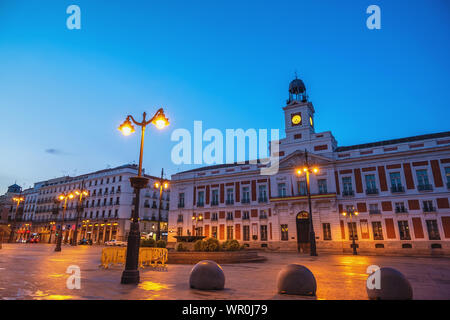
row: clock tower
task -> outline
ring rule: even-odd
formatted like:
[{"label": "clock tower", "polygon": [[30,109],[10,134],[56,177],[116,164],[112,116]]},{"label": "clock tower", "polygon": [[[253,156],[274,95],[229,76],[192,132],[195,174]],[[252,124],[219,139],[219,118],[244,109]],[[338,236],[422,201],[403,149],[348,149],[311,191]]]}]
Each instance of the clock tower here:
[{"label": "clock tower", "polygon": [[309,102],[305,86],[302,80],[296,78],[289,84],[289,98],[287,101],[287,105],[283,108],[285,115],[285,125],[286,141],[301,141],[310,140],[313,133],[314,135],[314,108],[311,102]]}]

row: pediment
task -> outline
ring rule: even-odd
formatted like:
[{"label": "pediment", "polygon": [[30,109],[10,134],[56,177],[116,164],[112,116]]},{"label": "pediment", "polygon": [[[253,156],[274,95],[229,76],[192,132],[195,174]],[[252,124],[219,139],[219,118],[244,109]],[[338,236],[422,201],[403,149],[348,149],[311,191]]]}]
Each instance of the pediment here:
[{"label": "pediment", "polygon": [[[279,167],[280,169],[287,168],[293,168],[301,166],[305,163],[305,151],[297,150],[280,160]],[[320,166],[326,166],[332,163],[333,161],[332,159],[319,155],[308,152],[308,163],[313,164]]]}]

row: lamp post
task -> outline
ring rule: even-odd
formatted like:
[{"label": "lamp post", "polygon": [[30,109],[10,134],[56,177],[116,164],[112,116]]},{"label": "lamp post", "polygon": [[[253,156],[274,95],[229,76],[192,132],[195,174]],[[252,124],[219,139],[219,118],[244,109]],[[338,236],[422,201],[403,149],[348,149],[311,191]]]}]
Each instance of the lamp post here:
[{"label": "lamp post", "polygon": [[77,244],[78,232],[78,227],[80,215],[84,207],[83,206],[83,197],[85,197],[85,198],[89,196],[89,191],[84,189],[84,180],[83,180],[81,188],[74,191],[75,195],[79,197],[77,205],[77,209],[76,222],[75,226],[74,233],[71,245],[74,246],[78,245]]},{"label": "lamp post", "polygon": [[156,239],[157,241],[161,239],[161,229],[160,231],[161,225],[161,215],[162,197],[163,189],[167,189],[169,186],[168,180],[163,179],[163,176],[164,172],[162,168],[161,174],[161,178],[156,182],[155,183],[155,188],[159,189],[159,198],[158,215],[158,219],[157,230]]},{"label": "lamp post", "polygon": [[357,216],[359,213],[359,212],[355,210],[354,206],[349,207],[346,212],[345,210],[342,214],[346,217],[350,217],[351,233],[352,241],[353,255],[357,255],[357,251],[355,239],[355,233],[354,235],[355,228],[353,228],[353,224],[352,219],[353,216]]},{"label": "lamp post", "polygon": [[134,127],[131,121],[137,126],[141,127],[141,137],[139,161],[138,177],[130,177],[130,182],[134,190],[136,198],[135,197],[134,211],[131,218],[130,229],[127,241],[127,249],[125,269],[122,274],[121,283],[124,284],[138,284],[140,280],[138,265],[140,241],[139,218],[140,191],[147,186],[149,179],[142,176],[142,166],[144,142],[145,130],[146,126],[151,123],[155,125],[158,129],[162,129],[170,124],[164,113],[164,110],[160,107],[151,119],[146,120],[146,112],[143,113],[143,120],[139,123],[130,115],[128,115],[125,121],[118,128],[126,137],[135,131]]},{"label": "lamp post", "polygon": [[61,228],[58,234],[58,237],[56,242],[56,246],[54,251],[58,252],[61,251],[61,248],[63,233],[64,219],[67,206],[67,203],[68,199],[71,200],[75,197],[73,193],[64,193],[59,195],[57,199],[60,202],[64,201],[63,204],[63,211],[62,215]]},{"label": "lamp post", "polygon": [[306,177],[307,189],[308,204],[309,210],[308,218],[309,216],[309,227],[310,249],[310,256],[317,256],[315,234],[313,225],[312,212],[311,198],[310,185],[310,174],[314,172],[314,174],[318,172],[318,168],[312,165],[308,161],[308,153],[305,149],[305,162],[302,169],[297,169],[297,175],[302,175],[300,174],[305,173]]},{"label": "lamp post", "polygon": [[14,236],[16,225],[18,212],[19,206],[22,201],[24,201],[24,197],[20,196],[16,197],[13,197],[12,199],[15,203],[16,201],[16,208],[14,217],[13,222],[11,226],[10,236],[8,242],[10,243],[14,241]]}]

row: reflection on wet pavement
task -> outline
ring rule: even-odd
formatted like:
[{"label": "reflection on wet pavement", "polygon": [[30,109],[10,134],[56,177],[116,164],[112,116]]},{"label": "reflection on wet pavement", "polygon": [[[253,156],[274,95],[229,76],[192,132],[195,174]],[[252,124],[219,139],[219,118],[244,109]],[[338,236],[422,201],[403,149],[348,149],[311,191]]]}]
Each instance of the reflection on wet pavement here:
[{"label": "reflection on wet pavement", "polygon": [[[450,259],[443,257],[393,257],[371,256],[329,255],[319,253],[318,258],[292,253],[276,253],[260,252],[269,259],[263,263],[253,263],[222,265],[226,278],[224,291],[208,291],[190,290],[189,285],[189,274],[193,265],[169,265],[166,271],[148,268],[141,270],[141,283],[137,286],[119,284],[123,266],[112,267],[106,270],[99,267],[102,247],[79,247],[63,246],[62,252],[53,252],[54,246],[43,244],[4,244],[0,252],[0,299],[34,299],[38,300],[93,299],[280,299],[319,299],[367,299],[365,284],[367,277],[366,270],[369,265],[388,266],[398,269],[409,279],[413,288],[415,299],[450,299]],[[281,268],[290,263],[302,264],[309,268],[317,278],[317,297],[306,297],[279,295],[276,291],[276,279]],[[69,265],[79,266],[81,273],[81,289],[67,289],[66,282],[70,274],[66,273]]]}]

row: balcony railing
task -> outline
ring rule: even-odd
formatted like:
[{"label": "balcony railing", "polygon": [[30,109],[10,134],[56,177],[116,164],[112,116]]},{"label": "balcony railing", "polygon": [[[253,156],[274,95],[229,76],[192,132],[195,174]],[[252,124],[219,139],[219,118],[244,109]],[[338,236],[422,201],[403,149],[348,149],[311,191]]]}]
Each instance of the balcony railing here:
[{"label": "balcony railing", "polygon": [[405,192],[405,190],[403,186],[401,185],[392,185],[391,188],[391,192],[394,193],[401,193]]},{"label": "balcony railing", "polygon": [[204,207],[204,202],[197,202],[197,207]]},{"label": "balcony railing", "polygon": [[179,217],[177,220],[178,223],[183,222],[183,217]]},{"label": "balcony railing", "polygon": [[371,195],[378,194],[379,192],[377,188],[369,188],[371,189],[366,189],[366,193],[367,195]]},{"label": "balcony railing", "polygon": [[227,215],[226,220],[233,220],[233,216],[228,216]]},{"label": "balcony railing", "polygon": [[342,194],[344,196],[354,196],[354,191],[352,190],[344,190]]},{"label": "balcony railing", "polygon": [[241,201],[241,203],[246,204],[250,203],[250,198],[242,198]]},{"label": "balcony railing", "polygon": [[217,221],[218,219],[218,217],[216,216],[212,216],[211,219],[211,221]]},{"label": "balcony railing", "polygon": [[232,199],[227,199],[226,201],[226,205],[230,205],[234,204],[234,200]]},{"label": "balcony railing", "polygon": [[378,209],[369,209],[369,214],[379,214],[382,212]]},{"label": "balcony railing", "polygon": [[267,215],[266,214],[262,214],[262,216],[261,214],[259,218],[262,219],[267,219]]},{"label": "balcony railing", "polygon": [[424,206],[423,209],[424,212],[436,212],[436,208],[432,206]]},{"label": "balcony railing", "polygon": [[219,204],[218,200],[214,200],[211,202],[211,206],[218,206]]},{"label": "balcony railing", "polygon": [[184,203],[178,203],[178,208],[184,208],[185,207]]},{"label": "balcony railing", "polygon": [[408,212],[406,208],[404,207],[396,207],[395,210],[396,213],[406,213]]},{"label": "balcony railing", "polygon": [[267,197],[259,197],[258,200],[259,203],[266,203],[268,201]]},{"label": "balcony railing", "polygon": [[429,191],[433,190],[432,185],[430,184],[419,184],[418,186],[418,190],[421,191]]},{"label": "balcony railing", "polygon": [[247,215],[245,215],[241,218],[244,220],[249,220],[249,216]]}]

